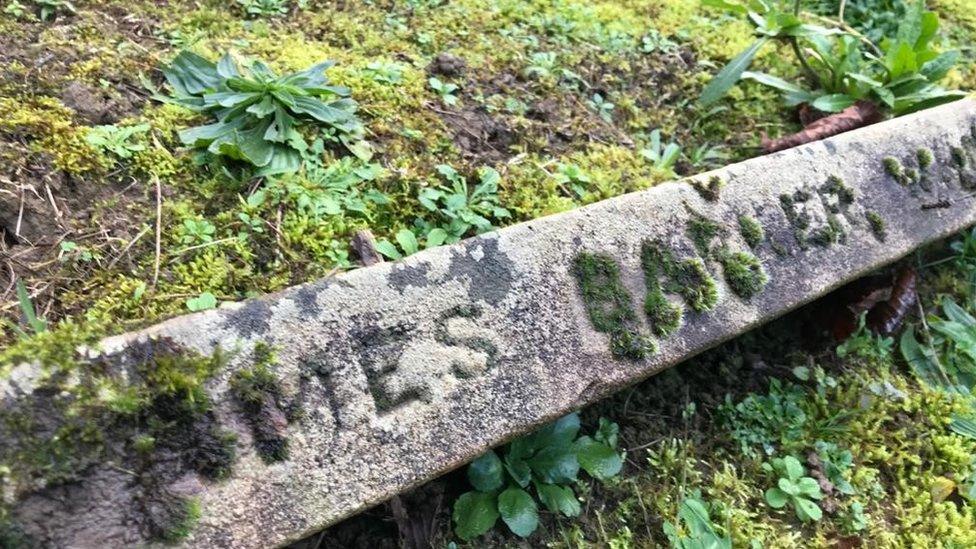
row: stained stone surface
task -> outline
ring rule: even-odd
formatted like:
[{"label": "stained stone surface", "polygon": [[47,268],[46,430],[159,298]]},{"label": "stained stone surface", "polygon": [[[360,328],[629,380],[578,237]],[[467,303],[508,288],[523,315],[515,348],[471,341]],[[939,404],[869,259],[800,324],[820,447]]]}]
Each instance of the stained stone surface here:
[{"label": "stained stone surface", "polygon": [[[164,338],[207,355],[218,346],[232,352],[229,365],[207,385],[220,425],[237,433],[237,458],[228,479],[213,482],[188,472],[169,488],[198,498],[202,517],[183,544],[210,547],[266,547],[293,541],[469,461],[488,448],[655,373],[817,297],[928,242],[946,236],[976,222],[976,103],[966,100],[572,211],[531,221],[462,242],[219,309],[173,319],[142,331],[104,340],[101,351],[110,355],[147,338]],[[90,467],[86,480],[17,501],[12,515],[35,540],[59,547],[129,546],[144,543],[136,481],[110,465]],[[288,440],[288,458],[268,463],[257,454],[256,431],[230,397],[229,378],[255,360],[255,345],[270,344],[278,356],[272,372],[280,384],[282,400],[304,410],[295,418],[277,417],[274,431]],[[0,388],[4,401],[32,398],[32,367],[22,366]]]}]

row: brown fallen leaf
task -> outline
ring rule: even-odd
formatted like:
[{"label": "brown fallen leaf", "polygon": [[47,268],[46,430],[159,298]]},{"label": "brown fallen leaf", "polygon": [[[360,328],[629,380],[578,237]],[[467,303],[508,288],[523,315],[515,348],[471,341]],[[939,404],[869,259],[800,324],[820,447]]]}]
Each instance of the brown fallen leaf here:
[{"label": "brown fallen leaf", "polygon": [[917,299],[916,282],[917,275],[913,268],[903,267],[894,273],[864,277],[846,285],[824,298],[812,312],[811,320],[818,329],[828,332],[837,342],[844,341],[857,330],[859,317],[866,313],[865,324],[873,333],[885,336],[893,335],[912,311]]},{"label": "brown fallen leaf", "polygon": [[918,299],[916,284],[916,271],[911,268],[904,268],[898,271],[891,289],[890,295],[887,299],[877,303],[868,312],[866,318],[866,324],[874,333],[884,336],[890,336],[898,330],[905,318],[912,310]]},{"label": "brown fallen leaf", "polygon": [[771,140],[763,136],[761,143],[764,153],[772,153],[830,137],[838,134],[881,121],[884,117],[876,105],[869,101],[861,100],[840,112],[817,119],[811,122],[802,130],[796,133],[779,138]]}]

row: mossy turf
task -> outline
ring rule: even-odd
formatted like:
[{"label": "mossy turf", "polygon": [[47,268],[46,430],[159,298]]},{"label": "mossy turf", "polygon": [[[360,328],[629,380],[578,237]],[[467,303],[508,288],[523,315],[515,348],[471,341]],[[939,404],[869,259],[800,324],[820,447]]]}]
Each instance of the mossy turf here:
[{"label": "mossy turf", "polygon": [[[630,2],[389,2],[336,5],[313,0],[278,17],[252,17],[234,2],[108,0],[81,4],[41,22],[31,3],[23,14],[0,13],[0,178],[5,192],[0,213],[5,249],[15,258],[1,276],[23,279],[39,312],[53,323],[70,319],[100,333],[122,331],[187,311],[186,301],[208,291],[219,300],[238,300],[354,267],[348,243],[353,232],[366,227],[383,239],[429,215],[417,199],[420,190],[440,182],[435,167],[447,163],[466,176],[488,165],[500,172],[499,202],[513,214],[497,224],[522,221],[638,189],[713,166],[681,159],[673,172],[658,169],[640,153],[655,128],[689,152],[703,145],[719,146],[730,161],[753,155],[761,127],[775,133],[790,130],[789,118],[773,92],[749,83],[734,91],[735,108],[700,113],[693,102],[709,75],[749,40],[747,27],[699,6],[696,0]],[[389,200],[326,213],[307,204],[324,192],[308,173],[274,180],[240,181],[203,164],[181,146],[175,132],[204,121],[191,112],[152,100],[150,88],[165,88],[158,68],[186,48],[213,59],[224,52],[265,60],[277,71],[299,70],[328,59],[338,62],[328,73],[334,83],[350,87],[376,153],[369,162],[345,159],[340,173],[371,174],[357,187],[382,192]],[[85,140],[92,126],[149,124],[149,129],[130,138],[134,151],[126,159]],[[430,76],[458,86],[456,105],[447,105],[427,83]],[[20,311],[11,289],[3,295],[2,317],[16,324]],[[12,343],[16,333],[5,324],[0,341]],[[782,64],[775,55],[765,55],[760,65]],[[338,160],[326,150],[321,162],[327,166]],[[162,229],[156,254],[155,226]],[[580,174],[568,182],[563,173]]]},{"label": "mossy turf", "polygon": [[[383,239],[430,217],[417,198],[419,190],[439,183],[436,166],[447,163],[466,176],[487,165],[500,172],[499,200],[512,215],[495,224],[518,222],[642,188],[755,154],[761,132],[776,134],[793,129],[790,116],[773,91],[748,81],[736,87],[722,107],[702,112],[694,101],[711,74],[751,41],[747,25],[692,0],[566,1],[443,2],[434,0],[368,3],[284,2],[287,14],[257,17],[235,2],[105,0],[57,10],[43,22],[36,4],[0,13],[0,218],[4,250],[12,257],[1,276],[23,279],[39,312],[53,323],[69,319],[98,333],[119,332],[187,311],[187,301],[207,291],[219,300],[238,300],[354,267],[348,241],[357,229],[368,228]],[[175,132],[204,121],[189,111],[151,99],[154,90],[165,89],[159,67],[185,48],[213,59],[224,52],[267,61],[274,70],[294,71],[328,59],[338,62],[328,73],[333,82],[350,88],[376,153],[369,162],[337,158],[326,150],[321,161],[342,176],[356,174],[359,192],[382,192],[388,199],[352,209],[308,206],[326,195],[321,180],[306,174],[272,180],[241,180],[195,161],[195,156],[181,146]],[[93,126],[150,126],[131,138],[132,154],[124,158],[85,139]],[[686,152],[672,172],[658,169],[641,154],[655,128]],[[969,43],[976,30],[961,10],[967,0],[938,1],[951,43]],[[772,48],[757,59],[757,68],[789,75],[795,68]],[[2,319],[17,324],[19,307],[8,279],[0,306]],[[457,104],[449,105],[427,84],[430,76],[457,86]],[[706,200],[717,198],[722,181],[712,178],[696,182]],[[724,156],[692,164],[693,150],[718,146]],[[973,72],[965,67],[952,75],[965,88]],[[12,343],[16,332],[4,322],[0,342]],[[158,255],[154,236],[157,224],[161,230]]]}]

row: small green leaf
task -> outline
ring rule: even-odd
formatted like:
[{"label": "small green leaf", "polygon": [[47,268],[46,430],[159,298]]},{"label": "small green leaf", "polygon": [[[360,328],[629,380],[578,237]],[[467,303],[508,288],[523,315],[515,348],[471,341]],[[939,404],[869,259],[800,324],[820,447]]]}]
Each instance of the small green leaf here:
[{"label": "small green leaf", "polygon": [[395,260],[401,259],[403,256],[397,248],[392,243],[384,239],[377,242],[376,243],[375,247],[378,252],[390,259]]},{"label": "small green leaf", "polygon": [[217,303],[216,297],[210,292],[203,292],[196,297],[187,299],[186,301],[186,305],[189,310],[194,312],[206,310],[216,307]]},{"label": "small green leaf", "polygon": [[788,495],[792,496],[796,496],[800,494],[800,489],[794,482],[789,479],[785,478],[779,478],[777,484],[778,488]]},{"label": "small green leaf", "polygon": [[576,450],[580,466],[592,476],[600,480],[606,480],[618,474],[622,467],[623,462],[621,456],[611,447],[584,436],[577,441],[574,446]]},{"label": "small green leaf", "polygon": [[702,0],[701,3],[704,6],[712,7],[739,14],[744,15],[750,10],[745,5],[727,0]]},{"label": "small green leaf", "polygon": [[533,448],[538,449],[550,446],[567,446],[571,444],[576,437],[580,429],[580,421],[577,413],[571,413],[546,426],[530,435]]},{"label": "small green leaf", "polygon": [[502,492],[498,498],[498,509],[503,520],[512,532],[521,537],[526,537],[533,533],[538,527],[538,514],[536,502],[526,491],[513,487]]},{"label": "small green leaf", "polygon": [[495,496],[488,493],[473,491],[461,495],[454,504],[453,519],[456,525],[455,534],[463,540],[468,541],[486,532],[493,527],[499,516]]},{"label": "small green leaf", "polygon": [[765,493],[765,499],[768,504],[775,509],[779,509],[784,507],[789,499],[789,496],[784,492],[778,488],[770,488]]},{"label": "small green leaf", "polygon": [[708,106],[724,96],[728,91],[740,78],[744,71],[748,68],[759,49],[767,42],[768,38],[763,37],[759,39],[736,57],[713,78],[704,89],[698,101],[700,106]]},{"label": "small green leaf", "polygon": [[803,476],[804,468],[798,459],[793,456],[785,456],[782,462],[786,473],[789,479],[796,480]]},{"label": "small green leaf", "polygon": [[40,333],[46,331],[47,325],[46,321],[37,317],[35,308],[31,299],[22,280],[18,279],[16,285],[16,292],[21,310],[27,323],[36,333]]},{"label": "small green leaf", "polygon": [[472,462],[467,471],[467,475],[470,483],[476,489],[483,492],[492,492],[502,487],[504,480],[502,463],[495,452],[490,450],[473,462]]},{"label": "small green leaf", "polygon": [[548,446],[542,449],[529,460],[529,465],[541,481],[547,483],[566,484],[576,480],[580,465],[575,452],[570,446]]},{"label": "small green leaf", "polygon": [[612,448],[616,448],[618,443],[619,427],[617,423],[611,421],[606,418],[601,417],[599,420],[599,426],[597,431],[594,436],[594,439],[607,445]]},{"label": "small green leaf", "polygon": [[804,495],[812,499],[821,499],[823,496],[819,485],[817,481],[810,477],[803,477],[798,481],[796,485],[800,494]]},{"label": "small green leaf", "polygon": [[523,488],[528,486],[531,480],[531,469],[528,463],[522,459],[507,454],[504,464],[506,469],[517,484]]},{"label": "small green leaf", "polygon": [[417,252],[419,249],[419,244],[413,232],[408,229],[401,229],[395,236],[395,238],[406,255],[410,255]]},{"label": "small green leaf", "polygon": [[449,235],[444,229],[438,227],[431,230],[427,235],[425,245],[426,248],[431,248],[439,246],[445,242]]},{"label": "small green leaf", "polygon": [[819,521],[822,517],[822,511],[816,503],[804,498],[793,498],[793,502],[795,506],[796,514],[799,519],[804,522]]},{"label": "small green leaf", "polygon": [[765,73],[750,71],[745,71],[742,75],[742,79],[749,79],[774,88],[787,92],[799,94],[809,94],[809,92],[797,85],[789,82],[782,79]]},{"label": "small green leaf", "polygon": [[554,513],[558,512],[567,517],[573,517],[578,516],[581,511],[581,507],[579,502],[576,498],[572,488],[553,484],[535,483],[535,486],[541,501],[545,507]]},{"label": "small green leaf", "polygon": [[810,104],[818,110],[825,112],[839,112],[854,104],[857,100],[853,97],[845,94],[832,94],[820,96]]}]

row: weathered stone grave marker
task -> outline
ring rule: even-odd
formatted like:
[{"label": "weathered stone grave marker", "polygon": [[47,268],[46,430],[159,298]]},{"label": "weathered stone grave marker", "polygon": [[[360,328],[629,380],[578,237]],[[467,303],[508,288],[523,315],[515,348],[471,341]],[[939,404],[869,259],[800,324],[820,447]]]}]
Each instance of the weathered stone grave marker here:
[{"label": "weathered stone grave marker", "polygon": [[[146,330],[105,340],[94,364],[145,377],[138,364],[159,360],[169,349],[198,355],[202,369],[218,347],[224,358],[205,387],[213,406],[187,426],[190,441],[168,441],[167,458],[133,457],[132,441],[120,440],[98,460],[74,472],[71,484],[33,485],[30,479],[13,479],[4,490],[14,520],[39,546],[84,547],[130,546],[160,539],[161,521],[180,519],[171,509],[192,501],[201,518],[183,540],[188,546],[261,547],[293,541],[468,461],[490,447],[647,376],[804,303],[927,242],[944,237],[976,221],[976,104],[962,101],[674,183],[515,226],[452,246],[425,251],[396,263],[384,263],[225,308],[173,319]],[[22,411],[47,398],[36,368],[25,364],[0,383],[0,415]],[[23,444],[10,437],[1,444]]]}]

